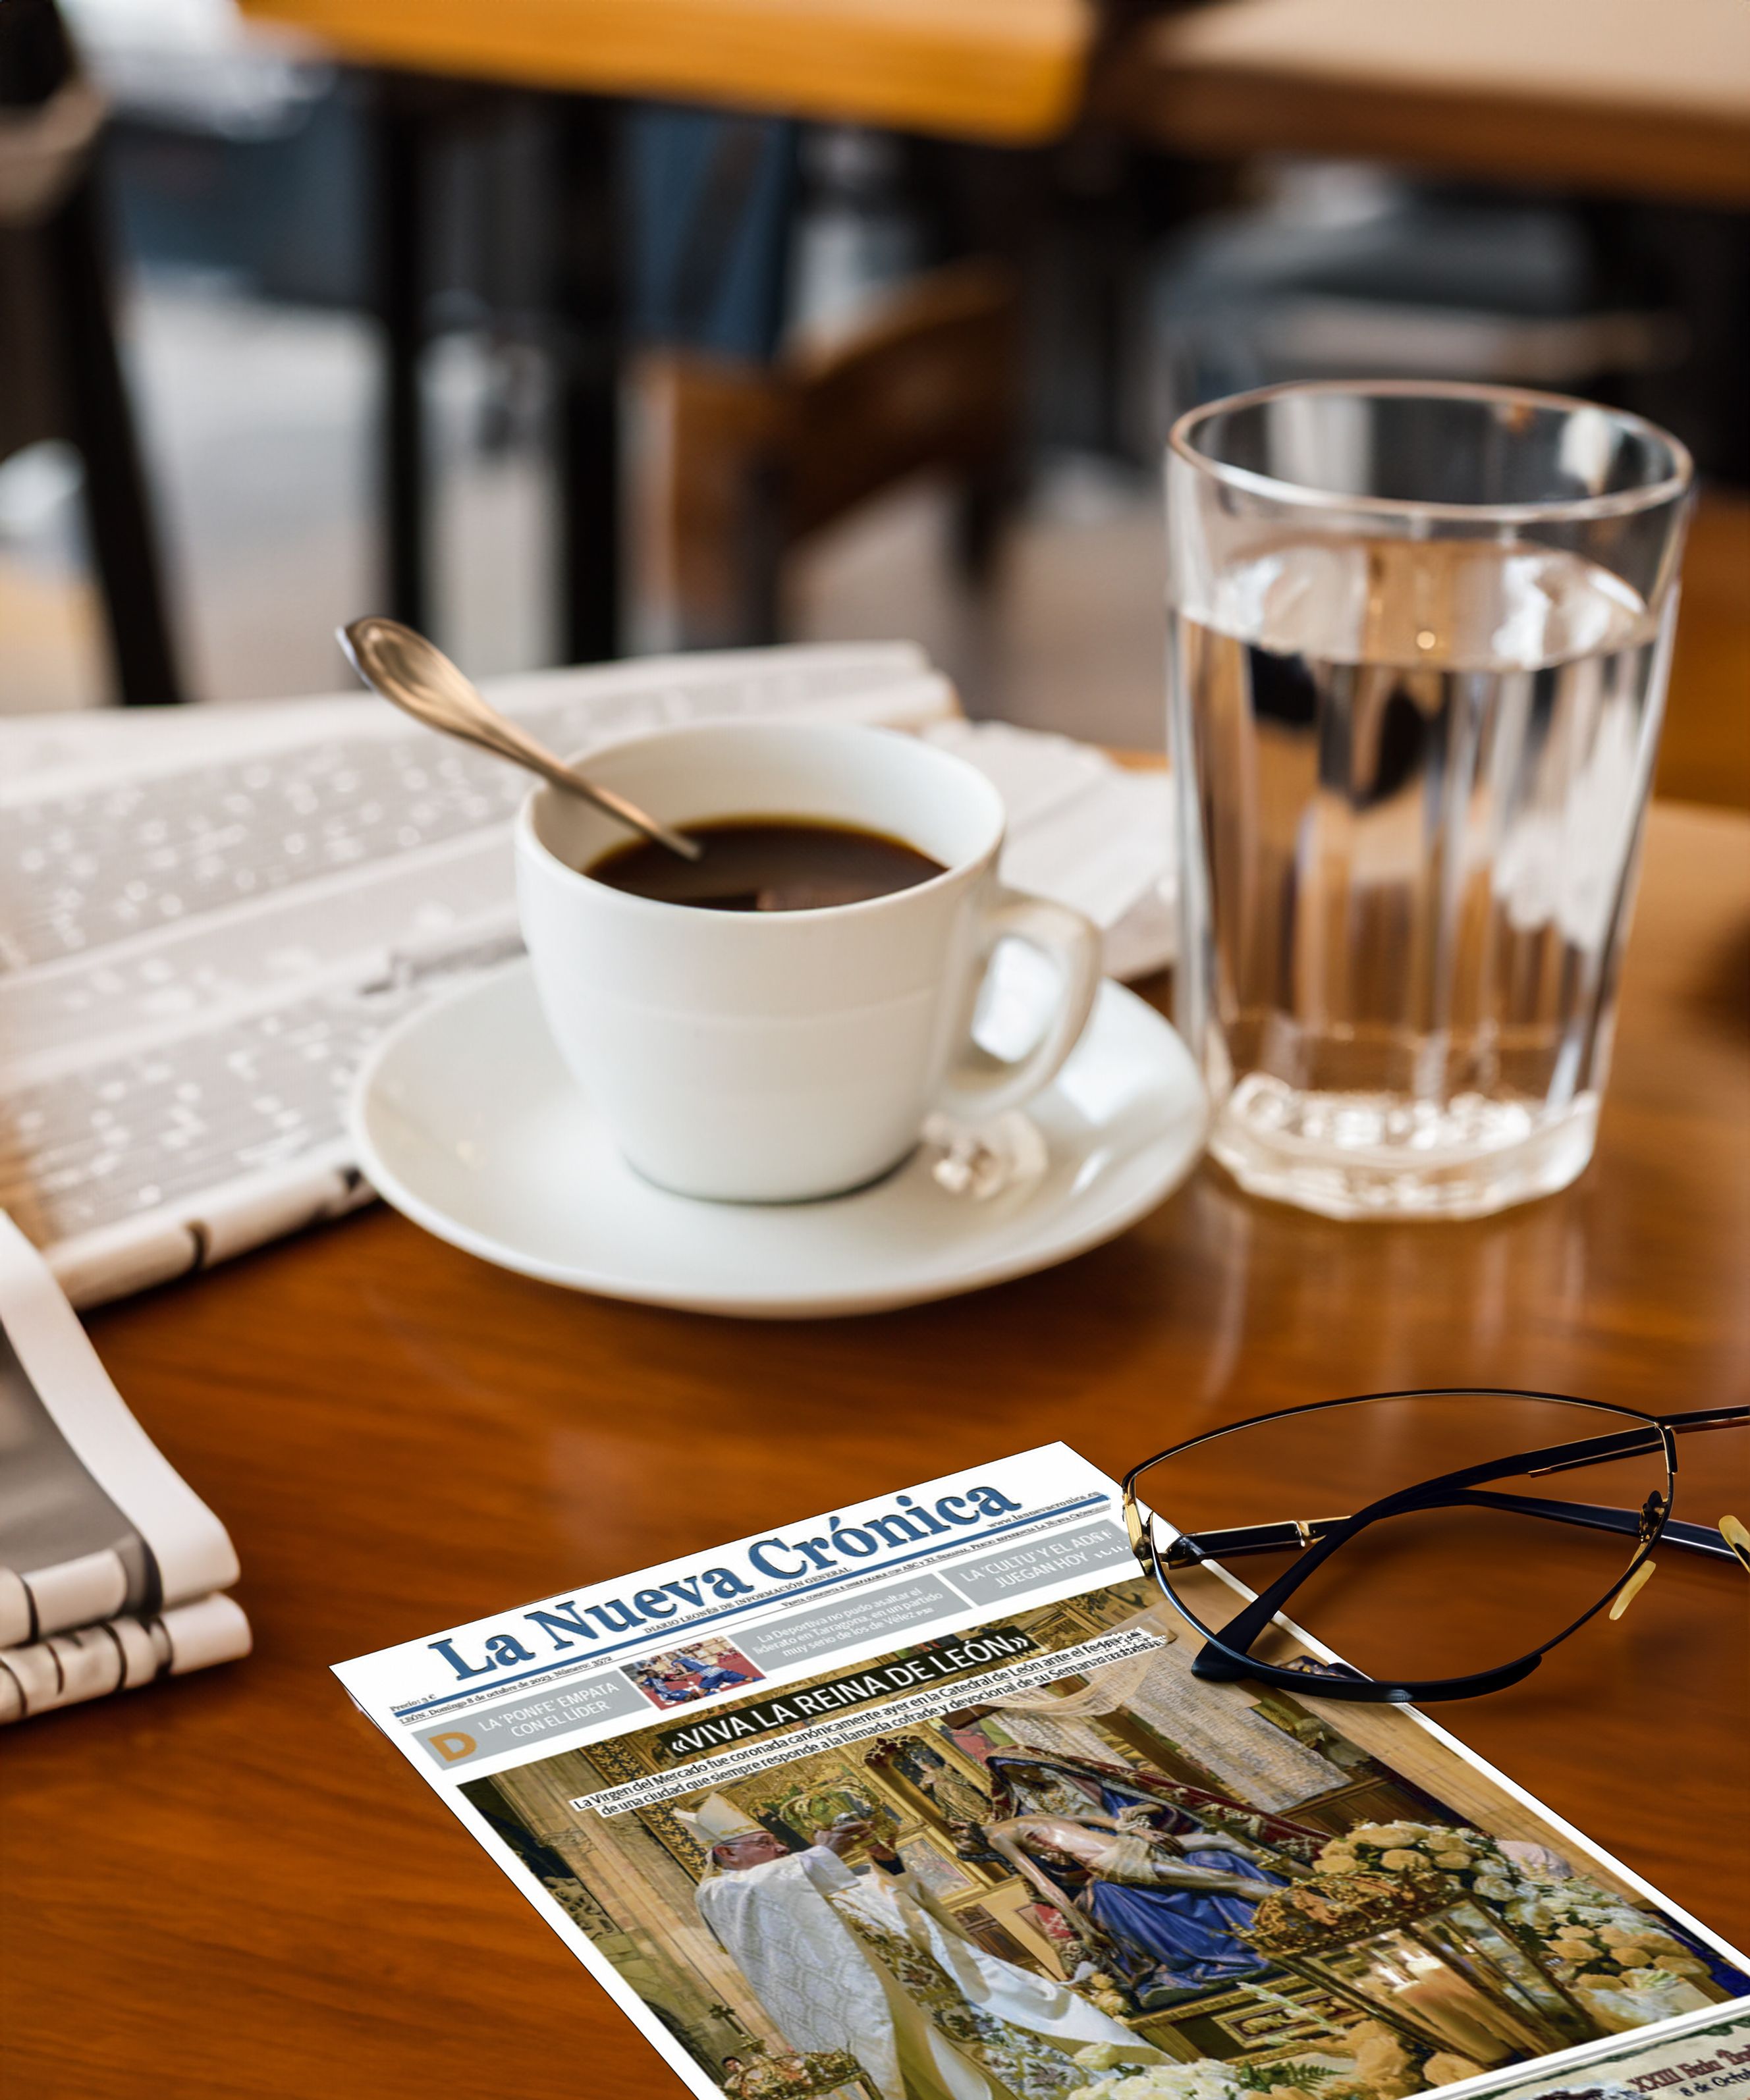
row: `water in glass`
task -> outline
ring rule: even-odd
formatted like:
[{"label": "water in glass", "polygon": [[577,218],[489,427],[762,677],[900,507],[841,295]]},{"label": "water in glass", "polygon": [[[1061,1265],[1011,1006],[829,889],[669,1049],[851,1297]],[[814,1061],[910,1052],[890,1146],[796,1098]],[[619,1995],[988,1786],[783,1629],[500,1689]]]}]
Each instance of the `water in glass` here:
[{"label": "water in glass", "polygon": [[1207,891],[1190,898],[1180,992],[1182,1024],[1201,1051],[1219,1110],[1212,1149],[1248,1188],[1335,1215],[1474,1215],[1566,1185],[1589,1158],[1609,1049],[1620,938],[1632,897],[1641,814],[1656,743],[1674,590],[1657,617],[1620,577],[1571,551],[1502,537],[1299,536],[1290,528],[1178,597],[1173,616],[1173,744],[1190,880]]}]

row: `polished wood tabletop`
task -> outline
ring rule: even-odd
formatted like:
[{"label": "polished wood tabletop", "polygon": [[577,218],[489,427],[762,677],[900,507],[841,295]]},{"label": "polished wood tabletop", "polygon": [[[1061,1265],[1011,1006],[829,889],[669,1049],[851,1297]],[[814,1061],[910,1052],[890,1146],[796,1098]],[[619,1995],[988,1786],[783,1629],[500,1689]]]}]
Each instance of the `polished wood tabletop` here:
[{"label": "polished wood tabletop", "polygon": [[1076,114],[1094,29],[1092,0],[242,0],[245,13],[307,33],[340,57],[357,63],[533,87],[741,106],[775,113],[1019,143],[1054,138]]},{"label": "polished wood tabletop", "polygon": [[1750,11],[1732,0],[1222,0],[1222,4],[1164,10],[1113,51],[1097,89],[1100,104],[1144,135],[1181,152],[1222,157],[1290,152],[1379,161],[1589,192],[1743,207],[1750,201]]},{"label": "polished wood tabletop", "polygon": [[[337,1688],[331,1662],[1056,1437],[1111,1471],[1176,1436],[1268,1406],[1371,1388],[1458,1381],[1545,1387],[1655,1409],[1745,1396],[1750,1378],[1750,818],[1671,804],[1655,807],[1598,1158],[1570,1191],[1470,1225],[1339,1224],[1246,1198],[1211,1166],[1118,1242],[1045,1274],[951,1303],[841,1322],[746,1324],[572,1296],[483,1266],[379,1208],[92,1317],[96,1347],[147,1428],[233,1530],[258,1646],[249,1661],[10,1729],[0,1755],[0,2090],[24,2100],[378,2100],[485,2091],[531,2100],[644,2100],[682,2089],[504,1877]],[[1748,1942],[1746,1586],[1731,1568],[1673,1554],[1620,1624],[1594,1623],[1515,1689],[1441,1712],[1466,1740],[1738,1943]],[[1678,1513],[1750,1515],[1745,1437],[1713,1436],[1684,1450]]]}]

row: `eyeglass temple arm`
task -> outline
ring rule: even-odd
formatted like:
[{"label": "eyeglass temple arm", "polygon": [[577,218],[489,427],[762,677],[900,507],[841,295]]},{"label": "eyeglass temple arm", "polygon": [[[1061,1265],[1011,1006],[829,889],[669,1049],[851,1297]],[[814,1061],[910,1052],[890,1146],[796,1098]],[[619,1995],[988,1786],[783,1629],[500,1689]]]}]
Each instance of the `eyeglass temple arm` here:
[{"label": "eyeglass temple arm", "polygon": [[[1680,1434],[1726,1427],[1750,1421],[1750,1406],[1735,1405],[1669,1414],[1637,1429],[1538,1449],[1435,1477],[1388,1496],[1351,1516],[1306,1520],[1305,1532],[1293,1520],[1279,1524],[1180,1535],[1181,1540],[1195,1540],[1193,1550],[1178,1558],[1169,1548],[1169,1564],[1184,1564],[1198,1558],[1304,1546],[1341,1527],[1357,1529],[1391,1515],[1477,1498],[1446,1491],[1472,1488],[1486,1480],[1518,1475],[1542,1476],[1646,1454],[1659,1448],[1659,1427]],[[1593,1529],[1639,1532],[1640,1512],[1530,1498],[1496,1498],[1497,1506]],[[1677,1546],[1732,1559],[1738,1556],[1714,1529],[1671,1520],[1663,1535]]]},{"label": "eyeglass temple arm", "polygon": [[1399,1513],[1447,1506],[1468,1497],[1469,1491],[1493,1479],[1551,1472],[1663,1449],[1660,1425],[1650,1420],[1643,1428],[1537,1449],[1457,1470],[1387,1495],[1346,1518],[1328,1520],[1330,1528],[1274,1582],[1219,1630],[1218,1647],[1242,1653],[1260,1636],[1293,1593],[1346,1541],[1371,1524]]},{"label": "eyeglass temple arm", "polygon": [[1750,1407],[1735,1405],[1677,1413],[1650,1421],[1646,1428],[1576,1440],[1570,1444],[1518,1455],[1517,1458],[1487,1470],[1477,1469],[1478,1477],[1500,1477],[1519,1471],[1535,1476],[1579,1468],[1623,1457],[1639,1455],[1657,1449],[1657,1432],[1661,1428],[1676,1436],[1734,1427],[1750,1421]]},{"label": "eyeglass temple arm", "polygon": [[[1678,1435],[1750,1423],[1750,1406],[1732,1405],[1670,1414],[1649,1421],[1646,1427],[1542,1448],[1436,1477],[1386,1498],[1354,1516],[1307,1520],[1305,1532],[1295,1523],[1178,1535],[1207,1545],[1203,1558],[1218,1551],[1231,1555],[1307,1545],[1337,1525],[1348,1526],[1394,1513],[1398,1507],[1438,1506],[1438,1491],[1521,1474],[1541,1476],[1646,1454],[1659,1448],[1660,1428]],[[1637,1512],[1607,1512],[1603,1507],[1524,1500],[1517,1504],[1522,1512],[1611,1530],[1638,1526]],[[1665,1535],[1682,1546],[1736,1557],[1712,1528],[1668,1522]],[[1138,1504],[1134,1483],[1159,1460],[1151,1459],[1135,1467],[1125,1480],[1127,1508]],[[1195,1550],[1174,1560],[1169,1549],[1169,1564],[1181,1564],[1200,1556]],[[1571,1514],[1587,1508],[1599,1512],[1595,1519]]]},{"label": "eyeglass temple arm", "polygon": [[[1304,1520],[1304,1525],[1293,1520],[1180,1535],[1162,1556],[1169,1567],[1189,1566],[1205,1559],[1228,1559],[1307,1546],[1350,1520],[1345,1518]],[[1454,1496],[1451,1500],[1633,1538],[1639,1535],[1642,1514],[1637,1510],[1470,1490]],[[1664,1527],[1662,1542],[1730,1561],[1739,1557],[1715,1528],[1673,1520]]]}]

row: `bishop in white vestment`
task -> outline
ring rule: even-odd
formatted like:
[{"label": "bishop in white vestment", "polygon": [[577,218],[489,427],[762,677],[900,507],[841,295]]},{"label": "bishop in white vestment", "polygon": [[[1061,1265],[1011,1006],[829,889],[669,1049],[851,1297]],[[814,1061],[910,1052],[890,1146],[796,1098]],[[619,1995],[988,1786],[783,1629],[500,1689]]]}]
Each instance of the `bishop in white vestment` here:
[{"label": "bishop in white vestment", "polygon": [[1160,2054],[1063,1985],[991,1955],[973,1943],[894,1855],[874,1845],[875,1868],[859,1876],[838,1855],[867,1832],[864,1825],[835,1828],[806,1851],[793,1854],[723,1795],[714,1795],[684,1820],[718,1869],[696,1890],[700,1912],[793,2049],[851,2051],[886,2100],[1054,2100],[1089,2082],[1090,2068],[1074,2062],[1074,2051],[1094,2042],[1118,2045],[1138,2065],[1163,2061]]}]

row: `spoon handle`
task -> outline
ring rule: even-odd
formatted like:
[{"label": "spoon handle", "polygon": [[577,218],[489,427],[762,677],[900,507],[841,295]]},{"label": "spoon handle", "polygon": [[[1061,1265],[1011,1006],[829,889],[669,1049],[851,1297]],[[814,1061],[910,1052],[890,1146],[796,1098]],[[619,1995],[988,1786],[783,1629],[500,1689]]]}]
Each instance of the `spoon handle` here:
[{"label": "spoon handle", "polygon": [[338,633],[342,649],[363,681],[377,693],[426,726],[467,742],[533,771],[565,792],[580,796],[639,834],[691,861],[699,860],[702,849],[696,840],[660,823],[634,804],[564,764],[515,722],[496,711],[426,638],[395,622],[375,617],[349,624]]},{"label": "spoon handle", "polygon": [[417,719],[529,769],[562,791],[580,796],[642,835],[690,859],[697,860],[701,851],[696,840],[669,828],[614,792],[565,765],[506,717],[489,716],[476,718],[449,708],[441,698],[419,694],[418,701],[403,688],[388,695]]},{"label": "spoon handle", "polygon": [[667,827],[609,788],[592,781],[543,752],[538,762],[531,757],[526,761],[555,787],[583,798],[645,837],[692,861],[700,860],[703,849],[698,840]]}]

